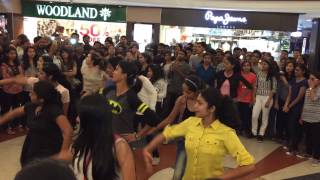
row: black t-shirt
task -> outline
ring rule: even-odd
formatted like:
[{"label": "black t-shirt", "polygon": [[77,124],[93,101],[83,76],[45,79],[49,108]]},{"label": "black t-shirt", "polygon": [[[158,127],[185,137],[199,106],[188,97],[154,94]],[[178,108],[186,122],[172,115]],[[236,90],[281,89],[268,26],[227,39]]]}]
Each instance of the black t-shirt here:
[{"label": "black t-shirt", "polygon": [[61,107],[57,105],[49,105],[40,111],[36,113],[37,104],[28,103],[24,106],[24,110],[27,118],[27,124],[30,129],[25,140],[22,151],[21,158],[21,165],[23,166],[33,160],[39,158],[45,158],[56,154],[60,151],[63,140],[62,134],[60,129],[56,122],[57,116],[63,115],[63,111]]}]

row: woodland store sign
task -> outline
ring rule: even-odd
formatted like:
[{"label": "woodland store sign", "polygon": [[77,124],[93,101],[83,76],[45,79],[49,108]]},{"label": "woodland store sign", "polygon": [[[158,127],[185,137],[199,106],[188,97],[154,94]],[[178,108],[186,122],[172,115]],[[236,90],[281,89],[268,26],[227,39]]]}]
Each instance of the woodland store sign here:
[{"label": "woodland store sign", "polygon": [[110,6],[99,5],[81,4],[71,4],[59,3],[37,2],[23,2],[23,16],[38,17],[57,19],[63,19],[86,20],[97,21],[114,22],[126,22],[126,7]]}]

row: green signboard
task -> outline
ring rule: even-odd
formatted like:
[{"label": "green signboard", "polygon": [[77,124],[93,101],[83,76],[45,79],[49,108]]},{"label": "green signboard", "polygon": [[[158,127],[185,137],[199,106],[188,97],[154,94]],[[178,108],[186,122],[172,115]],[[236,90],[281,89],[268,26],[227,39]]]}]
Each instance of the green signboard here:
[{"label": "green signboard", "polygon": [[57,19],[63,19],[84,20],[93,21],[116,22],[126,22],[126,7],[121,6],[98,5],[86,4],[64,3],[59,3],[55,2],[51,3],[49,2],[45,2],[33,1],[33,2],[22,0],[22,10],[23,16],[34,17],[48,18]]}]

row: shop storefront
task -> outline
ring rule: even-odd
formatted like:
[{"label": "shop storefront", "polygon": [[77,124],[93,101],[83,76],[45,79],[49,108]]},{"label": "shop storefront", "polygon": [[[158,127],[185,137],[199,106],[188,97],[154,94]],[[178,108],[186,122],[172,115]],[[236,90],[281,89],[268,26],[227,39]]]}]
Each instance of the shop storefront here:
[{"label": "shop storefront", "polygon": [[68,37],[75,32],[79,34],[81,40],[84,35],[89,35],[91,44],[96,41],[104,42],[106,37],[112,37],[116,43],[122,35],[126,35],[126,30],[127,26],[126,21],[126,7],[122,6],[111,6],[87,4],[65,3],[36,2],[22,1],[22,13],[24,17],[24,33],[28,35],[31,38],[38,36],[50,36],[56,33],[60,33],[64,36]]},{"label": "shop storefront", "polygon": [[278,13],[248,12],[221,11],[209,10],[174,9],[162,9],[161,17],[160,38],[160,42],[167,44],[184,43],[202,41],[204,41],[214,49],[219,48],[226,51],[231,50],[235,47],[246,47],[249,51],[257,50],[270,52],[276,56],[283,49],[289,50],[290,46],[290,33],[297,30],[298,14]]}]

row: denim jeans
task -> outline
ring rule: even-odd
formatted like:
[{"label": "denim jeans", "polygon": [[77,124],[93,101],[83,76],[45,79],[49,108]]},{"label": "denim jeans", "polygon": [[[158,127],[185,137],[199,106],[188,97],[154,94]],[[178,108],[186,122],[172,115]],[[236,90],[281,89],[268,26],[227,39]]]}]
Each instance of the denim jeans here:
[{"label": "denim jeans", "polygon": [[178,140],[177,143],[177,156],[176,160],[175,169],[173,177],[173,180],[181,180],[184,174],[186,166],[186,162],[187,158],[185,149],[185,145],[184,140]]}]

